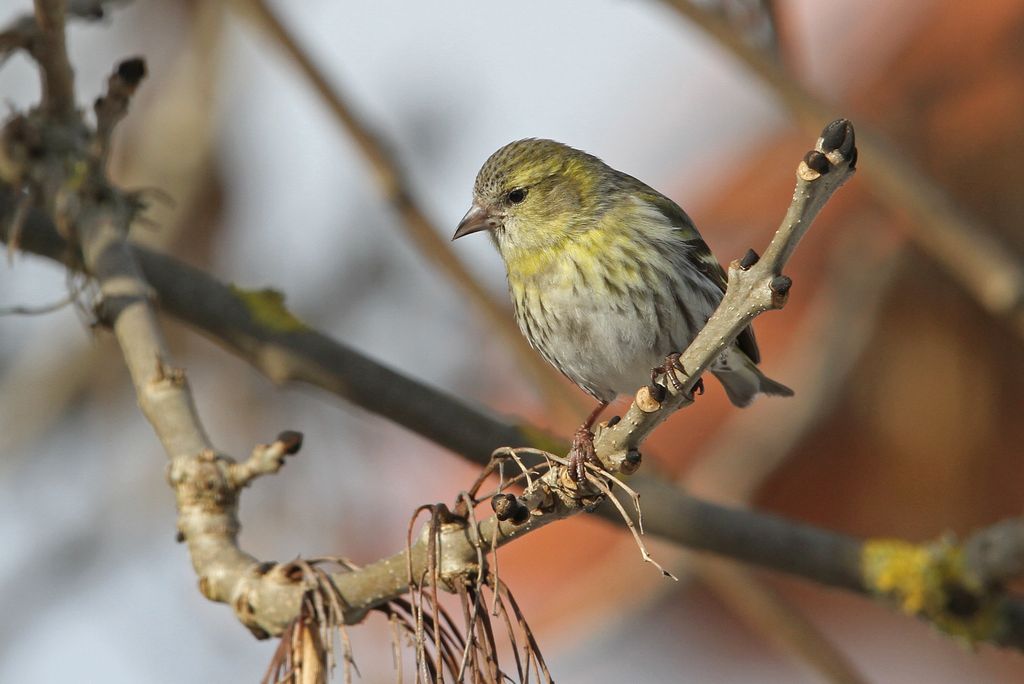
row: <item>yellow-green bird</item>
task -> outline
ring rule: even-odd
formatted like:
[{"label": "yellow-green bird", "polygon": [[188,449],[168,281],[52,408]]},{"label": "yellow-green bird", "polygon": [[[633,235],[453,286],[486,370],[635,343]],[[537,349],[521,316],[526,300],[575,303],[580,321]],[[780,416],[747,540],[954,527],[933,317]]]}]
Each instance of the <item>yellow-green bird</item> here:
[{"label": "yellow-green bird", "polygon": [[[591,428],[601,411],[619,394],[630,393],[670,369],[716,309],[726,288],[726,275],[686,213],[673,201],[631,176],[610,167],[596,157],[553,140],[527,139],[510,143],[492,154],[476,175],[472,207],[459,224],[453,239],[484,230],[492,231],[505,266],[517,324],[529,342],[544,358],[600,403],[575,436],[570,458],[573,477],[583,480],[586,461],[595,461]],[[753,331],[747,327],[711,367],[733,405],[747,406],[757,393],[790,396],[793,390],[764,376],[758,368],[759,354]]]}]

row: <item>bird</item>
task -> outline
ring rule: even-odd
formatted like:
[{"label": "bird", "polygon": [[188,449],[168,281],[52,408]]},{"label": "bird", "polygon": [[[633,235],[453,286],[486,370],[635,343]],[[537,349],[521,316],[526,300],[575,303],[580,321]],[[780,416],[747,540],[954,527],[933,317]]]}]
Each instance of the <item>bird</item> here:
[{"label": "bird", "polygon": [[[632,176],[611,167],[597,157],[554,140],[527,137],[501,147],[486,160],[475,178],[471,208],[459,223],[452,240],[483,231],[491,232],[505,267],[515,320],[529,343],[543,358],[599,403],[575,434],[568,459],[570,476],[578,482],[585,478],[586,463],[598,464],[591,429],[603,410],[619,395],[633,392],[649,382],[671,382],[678,390],[679,353],[688,346],[720,303],[726,289],[727,277],[690,218],[674,201]],[[734,406],[747,407],[757,394],[792,396],[792,389],[765,376],[757,366],[761,358],[752,328],[748,326],[709,368]]]}]

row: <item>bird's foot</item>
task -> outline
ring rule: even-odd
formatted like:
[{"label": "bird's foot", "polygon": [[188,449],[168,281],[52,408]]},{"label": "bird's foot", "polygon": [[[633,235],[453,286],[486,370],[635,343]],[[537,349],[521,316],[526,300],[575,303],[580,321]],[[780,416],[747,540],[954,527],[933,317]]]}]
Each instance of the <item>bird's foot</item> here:
[{"label": "bird's foot", "polygon": [[[651,374],[651,379],[652,385],[655,389],[662,387],[662,399],[664,388],[656,381],[662,376],[666,378],[676,393],[683,392],[683,385],[680,381],[676,371],[680,372],[685,375],[689,375],[685,368],[681,362],[681,356],[678,352],[667,355],[663,364],[652,369]],[[703,395],[704,391],[704,387],[703,378],[699,378],[694,386],[693,390],[696,395]]]},{"label": "bird's foot", "polygon": [[568,473],[576,484],[586,480],[586,464],[590,463],[600,467],[600,462],[598,458],[594,444],[594,435],[585,424],[577,430],[573,438],[571,449],[568,456]]}]

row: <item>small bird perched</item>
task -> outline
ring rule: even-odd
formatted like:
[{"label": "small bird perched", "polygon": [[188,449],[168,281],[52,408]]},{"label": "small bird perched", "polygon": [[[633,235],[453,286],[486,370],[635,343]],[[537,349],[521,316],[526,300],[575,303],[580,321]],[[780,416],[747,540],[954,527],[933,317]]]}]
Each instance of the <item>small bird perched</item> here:
[{"label": "small bird perched", "polygon": [[[452,240],[483,230],[491,230],[506,267],[508,284],[517,323],[528,341],[544,358],[600,403],[577,432],[570,455],[570,472],[577,481],[584,479],[586,461],[596,462],[591,428],[602,410],[619,394],[631,392],[662,374],[677,385],[678,353],[688,346],[723,299],[727,277],[685,212],[676,203],[635,178],[614,169],[592,155],[551,140],[527,139],[508,144],[490,156],[476,176],[472,207],[457,228]],[[752,329],[748,327],[710,368],[735,406],[747,406],[757,393],[791,396],[793,390],[764,376],[757,367],[759,353]]]}]

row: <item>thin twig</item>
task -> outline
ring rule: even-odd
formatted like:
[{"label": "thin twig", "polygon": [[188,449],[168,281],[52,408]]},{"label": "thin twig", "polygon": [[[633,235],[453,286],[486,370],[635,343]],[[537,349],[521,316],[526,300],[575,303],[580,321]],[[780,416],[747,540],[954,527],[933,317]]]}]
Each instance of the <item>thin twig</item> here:
[{"label": "thin twig", "polygon": [[129,104],[139,84],[146,74],[146,67],[143,58],[134,58],[122,61],[108,78],[106,94],[94,101],[94,110],[96,117],[96,150],[95,155],[101,167],[106,168],[110,150],[110,138],[115,127],[127,114]]},{"label": "thin twig", "polygon": [[[644,561],[653,565],[667,578],[678,581],[677,577],[668,571],[653,558],[647,549],[640,533],[621,503],[610,489],[609,485],[604,482],[605,478],[589,476],[590,481],[605,495],[606,499],[611,502],[619,513],[633,537],[634,541],[638,548]],[[639,508],[638,497],[635,502]],[[614,480],[614,477],[609,477],[608,480]]]},{"label": "thin twig", "polygon": [[726,602],[732,612],[768,641],[776,645],[805,667],[811,668],[822,680],[831,684],[868,684],[868,680],[842,652],[808,619],[783,596],[760,578],[756,572],[729,560],[704,556],[697,559],[696,566],[701,582]]},{"label": "thin twig", "polygon": [[56,119],[67,119],[75,114],[74,75],[67,53],[65,38],[65,27],[66,9],[64,0],[35,0],[35,16],[39,27],[38,44],[33,47],[33,55],[40,65],[43,98],[41,107],[46,114]]},{"label": "thin twig", "polygon": [[74,302],[78,292],[73,292],[54,302],[47,304],[31,306],[32,305],[19,305],[8,307],[0,307],[0,316],[21,315],[27,315],[31,316],[48,314],[59,310]]}]

